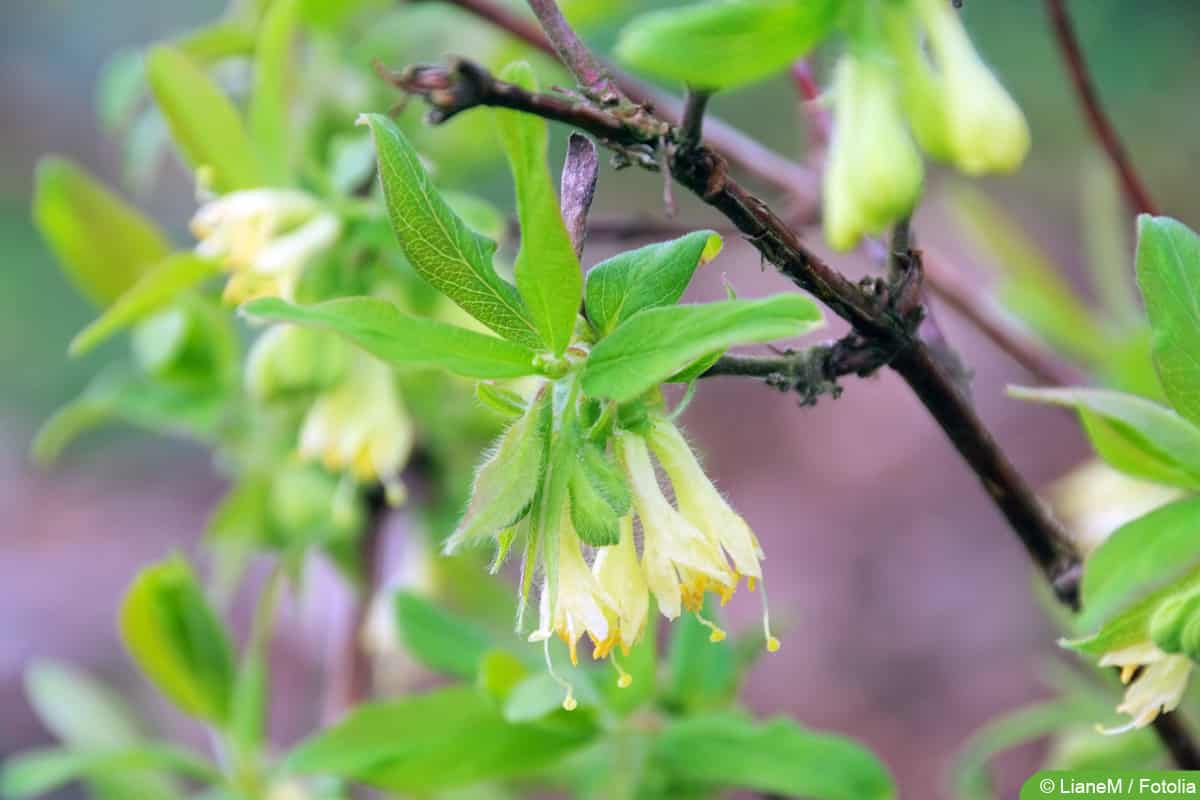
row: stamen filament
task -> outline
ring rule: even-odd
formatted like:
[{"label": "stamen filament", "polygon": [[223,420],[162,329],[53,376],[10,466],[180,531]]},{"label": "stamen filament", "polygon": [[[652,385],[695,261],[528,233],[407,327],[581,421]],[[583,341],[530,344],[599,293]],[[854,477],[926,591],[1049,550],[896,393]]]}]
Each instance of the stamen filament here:
[{"label": "stamen filament", "polygon": [[609,657],[610,662],[618,674],[617,686],[622,689],[627,688],[632,684],[633,680],[632,676],[622,667],[615,653],[611,653]]},{"label": "stamen filament", "polygon": [[545,638],[543,642],[544,657],[548,672],[554,681],[564,689],[565,695],[561,706],[568,711],[572,711],[576,709],[578,704],[573,692],[573,686],[558,674],[555,669],[550,654],[550,638]]},{"label": "stamen filament", "polygon": [[709,638],[710,642],[717,643],[723,641],[727,636],[726,632],[710,620],[707,619],[698,612],[694,612],[695,619],[706,627],[710,629],[711,633]]},{"label": "stamen filament", "polygon": [[777,652],[781,646],[780,640],[772,634],[770,627],[768,599],[764,581],[762,581],[760,591],[761,602],[763,611],[763,629],[767,652]]}]

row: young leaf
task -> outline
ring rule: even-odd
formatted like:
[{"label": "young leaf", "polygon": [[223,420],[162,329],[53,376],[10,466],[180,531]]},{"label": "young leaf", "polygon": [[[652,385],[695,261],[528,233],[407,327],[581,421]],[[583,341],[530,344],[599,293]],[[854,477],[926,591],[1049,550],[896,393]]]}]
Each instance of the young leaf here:
[{"label": "young leaf", "polygon": [[[1092,635],[1071,640],[1060,640],[1060,646],[1097,658],[1108,652],[1120,650],[1149,640],[1149,627],[1150,619],[1161,603],[1173,595],[1191,590],[1200,585],[1200,572],[1194,570],[1182,578],[1158,588],[1109,619]],[[1079,628],[1095,627],[1093,621],[1086,616],[1079,621]]]},{"label": "young leaf", "polygon": [[735,786],[769,793],[827,800],[889,800],[895,796],[895,787],[886,767],[866,749],[846,737],[808,730],[789,720],[780,718],[761,724],[731,712],[682,719],[669,724],[657,738],[652,757],[655,763],[677,782],[684,785]]},{"label": "young leaf", "polygon": [[619,519],[618,515],[592,482],[581,462],[576,462],[573,466],[568,484],[571,521],[581,541],[594,547],[613,545],[619,541]]},{"label": "young leaf", "polygon": [[87,298],[99,306],[106,306],[128,289],[152,266],[168,255],[171,245],[157,225],[104,186],[79,166],[67,160],[55,157],[44,157],[38,163],[35,176],[33,215],[37,227],[70,279]]},{"label": "young leaf", "polygon": [[[26,752],[7,760],[0,769],[0,796],[7,798],[40,798],[71,781],[82,778],[101,781],[107,778],[121,778],[127,782],[138,771],[170,771],[213,785],[220,785],[225,779],[215,767],[187,752],[171,747],[146,744],[130,747],[120,747],[94,751],[79,751],[63,749],[50,749]],[[160,794],[138,793],[137,800],[167,800],[176,796],[169,788]],[[153,784],[137,784],[139,792],[154,792]]]},{"label": "young leaf", "polygon": [[408,591],[397,591],[394,597],[395,618],[401,645],[412,657],[431,669],[467,680],[474,679],[483,657],[493,646],[492,637],[470,620],[456,616],[430,601]]},{"label": "young leaf", "polygon": [[104,749],[136,743],[143,738],[142,727],[132,712],[117,694],[84,672],[69,665],[55,662],[35,662],[25,671],[24,680],[27,698],[45,728],[65,744],[77,749]]},{"label": "young leaf", "polygon": [[455,533],[448,540],[445,548],[448,553],[460,547],[495,535],[501,530],[512,526],[528,512],[542,477],[548,435],[547,400],[543,398],[530,404],[524,415],[503,434],[495,451],[481,464],[476,473],[470,503]]},{"label": "young leaf", "polygon": [[773,0],[727,0],[719,3],[695,3],[682,8],[651,12],[634,18],[621,33],[616,52],[621,61],[656,77],[685,82],[707,89],[724,89],[751,83],[775,73],[806,52],[832,29],[842,5],[832,0],[805,0],[801,2]]},{"label": "young leaf", "polygon": [[1146,399],[1109,390],[1081,388],[1057,389],[1034,389],[1011,387],[1008,394],[1016,398],[1076,408],[1084,419],[1086,429],[1100,455],[1113,466],[1136,476],[1193,489],[1200,488],[1200,430],[1168,408]]},{"label": "young leaf", "polygon": [[197,63],[176,48],[159,46],[151,50],[147,58],[147,76],[154,96],[168,122],[175,143],[188,163],[195,169],[207,168],[211,170],[213,188],[220,193],[260,186],[266,183],[254,148],[239,113],[230,100]]},{"label": "young leaf", "polygon": [[[542,339],[556,355],[565,350],[574,329],[582,293],[582,274],[573,246],[563,221],[547,162],[548,130],[546,121],[534,115],[498,108],[494,112],[500,139],[505,149],[515,183],[521,241],[514,268],[517,288]],[[531,90],[537,90],[537,83],[532,69],[527,62],[514,62],[501,72],[499,78]]]},{"label": "young leaf", "polygon": [[760,342],[796,336],[817,327],[821,321],[820,311],[810,299],[797,294],[786,294],[760,300],[733,300],[701,305],[681,305],[646,309],[628,319],[593,349],[582,372],[582,387],[588,396],[625,402],[656,386],[704,355],[739,343]]},{"label": "young leaf", "polygon": [[187,563],[181,557],[174,557],[141,570],[126,594],[120,612],[120,631],[127,648],[140,668],[168,698],[188,714],[219,724],[228,720],[234,677],[233,652],[224,628],[204,597],[203,591]]},{"label": "young leaf", "polygon": [[580,464],[589,481],[593,484],[614,512],[623,516],[629,512],[631,505],[631,497],[629,488],[621,471],[612,461],[601,447],[590,443],[583,443],[579,447]]},{"label": "young leaf", "polygon": [[1195,566],[1200,557],[1200,536],[1195,535],[1200,528],[1200,497],[1192,497],[1163,506],[1119,528],[1091,555],[1086,564],[1081,586],[1084,609],[1079,622],[1084,627],[1093,627],[1143,594],[1168,582]]},{"label": "young leaf", "polygon": [[1180,414],[1200,426],[1200,290],[1200,238],[1183,224],[1170,218],[1141,215],[1138,220],[1137,274],[1152,329],[1152,351],[1162,387],[1171,403]]},{"label": "young leaf", "polygon": [[281,184],[287,181],[289,171],[288,78],[291,68],[290,62],[300,0],[273,0],[262,20],[255,52],[254,83],[248,110],[249,128],[261,160],[272,182]]},{"label": "young leaf", "polygon": [[621,253],[594,266],[586,276],[586,309],[588,318],[601,336],[605,336],[626,319],[645,308],[675,304],[683,294],[697,267],[714,259],[722,249],[722,238],[713,231],[703,230],[687,234],[675,240],[653,244]]},{"label": "young leaf", "polygon": [[310,306],[295,306],[277,298],[263,298],[252,301],[243,306],[245,313],[262,319],[317,326],[338,333],[377,357],[396,366],[419,367],[438,367],[463,376],[477,378],[512,378],[536,373],[533,352],[520,344],[431,319],[409,316],[387,300],[369,297],[353,297],[332,300]]},{"label": "young leaf", "polygon": [[515,288],[496,273],[492,263],[495,244],[472,231],[451,209],[435,188],[411,145],[392,121],[382,114],[365,114],[359,119],[370,127],[374,136],[381,183],[393,230],[410,263],[427,281],[478,320],[506,338],[529,347],[541,347],[541,338],[527,308]]},{"label": "young leaf", "polygon": [[73,355],[82,355],[120,331],[142,320],[167,306],[181,293],[218,271],[220,267],[219,263],[185,252],[169,255],[147,271],[131,286],[100,316],[73,338],[68,351]]},{"label": "young leaf", "polygon": [[289,774],[325,774],[401,793],[421,793],[483,781],[526,775],[548,767],[592,740],[596,731],[589,719],[581,715],[576,724],[552,727],[535,724],[513,724],[505,721],[488,693],[466,685],[396,700],[358,706],[344,721],[304,741],[287,758],[282,769]]}]

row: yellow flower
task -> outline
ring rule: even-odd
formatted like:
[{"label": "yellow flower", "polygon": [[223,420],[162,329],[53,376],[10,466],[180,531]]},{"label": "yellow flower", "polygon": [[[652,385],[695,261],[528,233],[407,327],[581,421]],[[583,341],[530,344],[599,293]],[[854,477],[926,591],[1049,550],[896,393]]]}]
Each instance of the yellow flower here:
[{"label": "yellow flower", "polygon": [[698,613],[702,605],[704,593],[709,590],[718,592],[724,601],[733,595],[738,578],[729,566],[720,548],[670,504],[660,488],[645,439],[631,432],[617,435],[617,450],[629,477],[634,508],[641,523],[643,534],[642,566],[647,585],[658,603],[660,611],[669,619],[676,619],[684,608]]},{"label": "yellow flower", "polygon": [[402,403],[390,367],[368,355],[357,352],[348,375],[337,387],[319,396],[310,409],[303,423],[300,436],[300,452],[303,457],[322,461],[330,470],[347,470],[361,481],[381,480],[395,501],[400,497],[401,488],[396,476],[409,457],[413,443],[412,421]]},{"label": "yellow flower", "polygon": [[540,599],[539,628],[530,635],[530,641],[544,641],[555,633],[567,644],[572,664],[578,664],[577,643],[585,632],[592,641],[597,657],[608,652],[616,641],[619,631],[609,623],[615,616],[614,603],[585,562],[579,540],[565,513],[558,534],[558,554],[556,591],[552,593],[549,585],[543,587]]},{"label": "yellow flower", "polygon": [[238,303],[257,297],[271,295],[291,300],[302,270],[317,257],[335,244],[341,232],[341,223],[338,217],[324,209],[312,196],[298,190],[261,188],[234,192],[215,199],[202,206],[192,219],[191,228],[198,241],[197,254],[223,261],[233,273],[225,289],[225,300]]},{"label": "yellow flower", "polygon": [[979,56],[971,42],[956,11],[942,0],[915,0],[915,9],[924,24],[945,91],[945,120],[954,162],[959,169],[970,175],[1013,172],[1021,165],[1030,147],[1030,132],[1022,111]]},{"label": "yellow flower", "polygon": [[1131,721],[1125,725],[1109,729],[1101,729],[1104,734],[1118,734],[1150,725],[1161,713],[1168,713],[1176,709],[1181,702],[1193,665],[1191,659],[1185,655],[1167,654],[1149,640],[1107,653],[1099,661],[1100,666],[1112,666],[1121,668],[1121,681],[1128,685],[1123,701],[1116,710],[1131,717]]},{"label": "yellow flower", "polygon": [[623,652],[627,655],[630,649],[640,638],[645,628],[649,609],[649,591],[635,548],[632,516],[625,516],[620,523],[620,538],[617,544],[599,548],[593,564],[593,571],[601,587],[611,600],[615,614],[615,624],[619,635],[609,637],[609,646],[604,648],[597,647],[594,652],[595,658],[601,658],[608,654],[612,644],[619,643]]}]

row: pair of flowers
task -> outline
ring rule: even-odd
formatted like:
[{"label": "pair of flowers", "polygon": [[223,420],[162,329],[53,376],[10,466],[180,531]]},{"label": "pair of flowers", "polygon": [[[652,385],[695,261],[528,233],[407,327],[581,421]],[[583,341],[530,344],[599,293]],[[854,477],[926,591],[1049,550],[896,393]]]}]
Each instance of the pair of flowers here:
[{"label": "pair of flowers", "polygon": [[[584,558],[581,542],[564,512],[557,534],[557,573],[554,582],[547,580],[541,594],[539,624],[530,641],[545,641],[556,633],[567,645],[573,663],[577,663],[577,643],[585,633],[592,640],[594,658],[608,657],[618,644],[625,654],[643,636],[649,612],[649,599],[652,594],[662,615],[673,621],[686,609],[711,629],[711,641],[720,642],[726,633],[701,615],[706,591],[716,592],[724,603],[733,595],[743,576],[751,589],[762,580],[762,549],[750,528],[717,491],[679,429],[666,418],[653,419],[645,435],[625,430],[613,435],[615,452],[631,493],[633,510],[640,522],[642,538],[640,559],[634,541],[633,514],[622,517],[618,543],[598,548],[590,569]],[[659,483],[652,453],[671,482],[677,504],[671,504]],[[763,622],[768,650],[778,650],[779,642],[770,631],[764,590],[763,595]],[[631,681],[614,658],[622,688]],[[565,707],[574,706],[569,686]]]},{"label": "pair of flowers", "polygon": [[1023,114],[975,50],[954,8],[943,0],[902,0],[877,10],[866,8],[854,31],[850,48],[837,65],[834,86],[834,132],[824,181],[824,222],[829,245],[841,251],[855,246],[862,236],[879,232],[914,209],[923,187],[924,168],[917,144],[932,158],[952,164],[969,175],[1011,172],[1021,164],[1030,146],[1030,134]]}]

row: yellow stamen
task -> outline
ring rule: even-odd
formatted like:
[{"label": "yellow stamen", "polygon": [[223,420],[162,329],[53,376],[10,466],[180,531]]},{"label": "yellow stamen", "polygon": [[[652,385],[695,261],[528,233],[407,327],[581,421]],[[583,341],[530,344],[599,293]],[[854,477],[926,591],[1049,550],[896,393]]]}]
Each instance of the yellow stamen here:
[{"label": "yellow stamen", "polygon": [[563,710],[572,711],[576,709],[578,704],[576,698],[574,697],[572,685],[560,676],[555,670],[551,659],[549,647],[550,639],[548,638],[543,640],[544,657],[548,672],[552,679],[565,690],[565,694],[562,704]]},{"label": "yellow stamen", "polygon": [[1123,685],[1129,684],[1137,671],[1139,665],[1135,664],[1128,664],[1122,667],[1120,675],[1120,680]]},{"label": "yellow stamen", "polygon": [[632,676],[625,670],[619,662],[615,654],[610,657],[610,661],[618,673],[617,687],[622,689],[627,688],[632,684],[633,680]]},{"label": "yellow stamen", "polygon": [[772,634],[770,628],[768,599],[765,584],[763,580],[760,594],[763,612],[763,624],[764,636],[766,643],[766,648],[768,652],[777,652],[781,646],[780,640]]},{"label": "yellow stamen", "polygon": [[713,643],[718,643],[726,639],[727,635],[725,631],[711,621],[702,616],[700,613],[696,612],[694,615],[698,622],[711,630],[709,640]]}]

